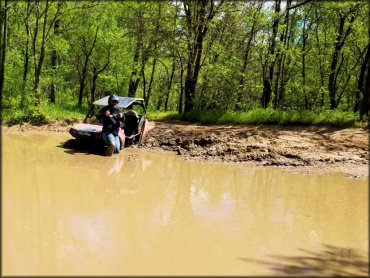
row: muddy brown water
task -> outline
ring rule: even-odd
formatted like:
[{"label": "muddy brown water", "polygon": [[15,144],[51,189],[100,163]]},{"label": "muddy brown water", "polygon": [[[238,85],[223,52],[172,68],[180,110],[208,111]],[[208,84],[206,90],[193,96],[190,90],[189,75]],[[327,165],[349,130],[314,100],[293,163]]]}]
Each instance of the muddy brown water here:
[{"label": "muddy brown water", "polygon": [[155,153],[137,149],[126,149],[118,155],[107,157],[85,151],[73,151],[60,148],[59,144],[70,138],[64,134],[47,136],[36,134],[2,134],[2,275],[260,275],[368,275],[368,178],[350,179],[340,172],[323,175],[305,175],[287,172],[278,168],[260,167],[244,164],[231,164],[185,161],[176,155]]}]

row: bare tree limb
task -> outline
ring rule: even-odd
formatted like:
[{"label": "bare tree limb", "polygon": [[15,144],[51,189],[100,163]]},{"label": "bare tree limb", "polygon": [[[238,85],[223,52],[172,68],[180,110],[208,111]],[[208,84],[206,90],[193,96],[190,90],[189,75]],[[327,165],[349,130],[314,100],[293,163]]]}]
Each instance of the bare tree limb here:
[{"label": "bare tree limb", "polygon": [[294,9],[298,7],[306,4],[312,1],[313,0],[308,0],[304,1],[293,6],[291,6],[288,8],[286,9],[289,10]]}]

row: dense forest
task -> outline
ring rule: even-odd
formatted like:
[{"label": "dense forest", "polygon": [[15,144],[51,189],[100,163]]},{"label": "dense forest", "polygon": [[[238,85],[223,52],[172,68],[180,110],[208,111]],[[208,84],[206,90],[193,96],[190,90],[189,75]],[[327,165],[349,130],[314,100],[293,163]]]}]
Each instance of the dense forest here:
[{"label": "dense forest", "polygon": [[2,109],[38,109],[51,103],[61,106],[72,105],[76,107],[85,106],[110,93],[125,96],[143,98],[150,110],[187,112],[194,109],[244,111],[257,108],[288,110],[337,110],[354,112],[367,117],[369,109],[369,59],[370,55],[369,38],[369,1],[317,1],[313,0],[235,1],[214,0],[180,1],[51,1],[21,1],[1,0],[0,57],[0,92]]}]

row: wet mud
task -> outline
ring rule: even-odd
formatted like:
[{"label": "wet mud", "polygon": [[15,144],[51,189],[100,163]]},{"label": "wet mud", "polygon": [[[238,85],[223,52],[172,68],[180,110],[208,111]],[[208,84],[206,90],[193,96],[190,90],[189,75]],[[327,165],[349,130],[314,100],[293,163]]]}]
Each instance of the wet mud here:
[{"label": "wet mud", "polygon": [[292,167],[309,166],[313,168],[325,168],[330,172],[334,168],[348,173],[352,177],[367,176],[368,172],[369,144],[368,130],[359,128],[347,128],[343,129],[324,127],[294,127],[262,126],[247,127],[239,126],[210,126],[158,123],[145,140],[144,147],[168,151],[172,151],[189,159],[208,161],[237,162],[251,162],[265,166],[285,166]]}]

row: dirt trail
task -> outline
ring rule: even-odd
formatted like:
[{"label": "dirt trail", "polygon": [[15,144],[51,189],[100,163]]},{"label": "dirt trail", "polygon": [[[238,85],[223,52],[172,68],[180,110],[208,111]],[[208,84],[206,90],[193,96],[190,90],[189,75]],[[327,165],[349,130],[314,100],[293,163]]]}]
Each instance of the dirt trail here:
[{"label": "dirt trail", "polygon": [[325,168],[327,172],[335,169],[349,173],[354,177],[359,176],[368,176],[368,162],[369,140],[367,129],[357,128],[307,127],[252,126],[218,125],[209,126],[182,124],[172,124],[161,122],[157,122],[156,128],[150,132],[145,142],[144,147],[176,152],[186,158],[201,160],[208,160],[228,162],[253,162],[261,165],[288,166],[310,166],[302,168]]},{"label": "dirt trail", "polygon": [[[156,121],[156,128],[149,132],[145,142],[140,148],[146,148],[157,151],[168,151],[175,152],[187,159],[229,162],[251,162],[266,166],[279,166],[299,168],[307,169],[315,168],[325,172],[334,170],[349,173],[351,177],[368,176],[368,160],[369,142],[368,129],[358,128],[309,127],[249,126],[221,125],[206,126],[202,125]],[[68,132],[70,125],[55,122],[48,125],[36,127],[27,124],[20,126],[2,127],[2,132],[13,132],[17,133],[34,131],[35,132]]]}]

